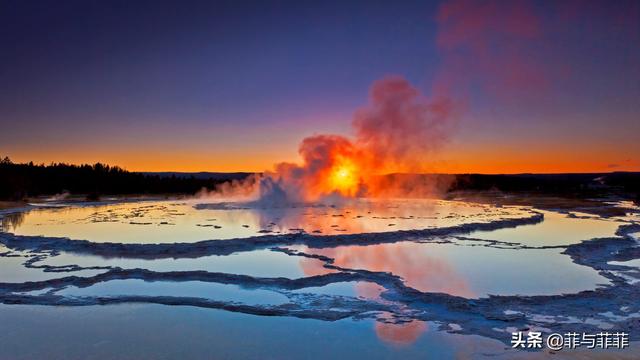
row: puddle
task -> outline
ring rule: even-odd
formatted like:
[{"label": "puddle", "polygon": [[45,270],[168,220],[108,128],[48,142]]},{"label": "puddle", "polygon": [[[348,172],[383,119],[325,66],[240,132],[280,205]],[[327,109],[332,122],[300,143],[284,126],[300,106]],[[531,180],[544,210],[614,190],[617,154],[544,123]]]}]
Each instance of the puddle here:
[{"label": "puddle", "polygon": [[[354,321],[350,319],[331,322],[283,317],[264,317],[207,309],[145,305],[95,306],[75,308],[0,305],[0,315],[4,325],[13,330],[0,337],[0,347],[8,358],[23,358],[26,353],[35,358],[51,358],[82,359],[90,352],[94,358],[167,358],[292,359],[358,358],[377,359],[425,359],[425,348],[432,358],[468,358],[480,349],[488,355],[503,354],[504,345],[498,341],[477,336],[458,335],[435,330],[436,324],[418,322],[402,326],[379,323],[373,320]],[[72,344],[61,339],[75,339]],[[161,329],[152,332],[148,329]]]},{"label": "puddle", "polygon": [[[304,277],[305,273],[299,266],[300,258],[289,256],[283,253],[266,249],[235,253],[225,256],[212,255],[195,258],[161,259],[148,260],[144,259],[112,258],[105,258],[100,256],[78,255],[66,252],[62,252],[56,256],[50,257],[38,263],[43,265],[62,266],[73,264],[83,267],[103,266],[118,267],[125,269],[141,268],[159,272],[168,271],[198,271],[219,272],[264,277],[278,277],[295,278]],[[321,267],[323,264],[320,260],[308,259],[315,266]]]},{"label": "puddle", "polygon": [[[569,256],[561,254],[559,249],[529,249],[525,250],[505,249],[477,246],[464,246],[451,244],[400,242],[391,244],[380,244],[365,246],[345,246],[323,249],[311,249],[304,246],[294,246],[290,248],[303,252],[326,256],[335,260],[334,265],[345,268],[384,272],[390,272],[403,278],[407,285],[423,292],[438,292],[470,298],[484,297],[488,295],[545,295],[573,293],[596,288],[599,284],[608,284],[609,280],[598,274],[594,269],[573,263]],[[323,268],[318,268],[314,262],[307,265],[306,261],[316,259],[303,259],[300,264],[306,274],[313,275],[325,272]]]},{"label": "puddle", "polygon": [[[473,351],[460,353],[464,339],[479,338],[484,354],[495,343],[496,354],[504,355],[504,329],[512,327],[552,328],[559,331],[589,331],[602,328],[625,328],[637,321],[638,308],[635,269],[619,271],[613,265],[640,266],[637,259],[622,263],[613,262],[615,254],[637,245],[627,238],[602,239],[593,243],[582,241],[594,238],[611,238],[628,219],[607,219],[573,210],[570,216],[546,210],[543,218],[527,207],[502,207],[455,201],[417,200],[395,200],[380,202],[363,200],[338,207],[321,205],[280,208],[250,208],[238,203],[203,204],[193,201],[149,201],[93,206],[79,205],[36,209],[2,218],[2,228],[19,236],[0,234],[0,298],[6,304],[48,305],[40,314],[82,314],[82,310],[57,311],[61,308],[95,308],[96,320],[116,309],[161,308],[163,316],[181,312],[240,319],[263,326],[275,317],[287,318],[282,323],[307,325],[314,334],[329,329],[336,332],[342,324],[367,324],[358,334],[376,344],[370,348],[407,349],[428,345],[443,357],[478,355]],[[386,358],[424,356],[424,348],[417,352],[392,350]],[[451,344],[440,344],[448,338],[446,331],[463,334]],[[31,264],[23,265],[29,258],[11,255],[39,256]],[[265,345],[274,342],[271,331],[265,335]],[[626,225],[625,232],[637,231],[636,225]],[[285,327],[272,329],[289,336]],[[72,241],[37,236],[66,237]],[[245,314],[266,315],[255,318]]]},{"label": "puddle", "polygon": [[141,280],[112,280],[84,288],[80,288],[73,286],[57,292],[58,295],[78,297],[94,297],[143,296],[173,296],[201,298],[227,302],[236,302],[245,304],[274,305],[284,304],[289,302],[286,296],[272,291],[257,289],[248,290],[232,285],[196,281],[174,282],[148,282]]},{"label": "puddle", "polygon": [[370,300],[379,300],[379,294],[385,289],[377,284],[368,282],[338,282],[319,287],[309,287],[292,292],[295,293],[308,293],[326,295],[355,297]]},{"label": "puddle", "polygon": [[[28,255],[20,252],[12,252],[11,254],[21,256],[0,256],[0,283],[20,283],[30,281],[39,281],[53,279],[60,277],[61,273],[50,272],[46,272],[41,269],[28,268],[23,265],[29,258],[21,255]],[[94,276],[102,272],[101,270],[83,270],[74,272],[74,275],[86,277]],[[8,249],[0,245],[0,253],[4,253],[8,251]]]},{"label": "puddle", "polygon": [[306,232],[319,235],[382,232],[440,227],[475,222],[482,222],[530,216],[530,212],[522,208],[493,206],[451,201],[431,200],[405,200],[383,201],[362,200],[342,207],[322,206],[304,206],[284,208],[243,208],[241,204],[200,204],[196,202],[181,202],[161,201],[124,203],[95,206],[73,206],[58,208],[38,208],[15,217],[5,223],[4,230],[18,235],[62,237],[100,242],[139,243],[170,243],[195,242],[204,240],[242,238],[262,235]]},{"label": "puddle", "polygon": [[489,232],[483,231],[474,232],[467,236],[472,238],[496,240],[501,241],[518,243],[536,247],[545,246],[567,245],[576,243],[594,238],[607,237],[613,237],[620,223],[615,221],[598,219],[592,217],[586,218],[573,218],[561,213],[546,211],[541,211],[544,215],[544,221],[540,224],[520,226],[515,228],[501,229]]}]

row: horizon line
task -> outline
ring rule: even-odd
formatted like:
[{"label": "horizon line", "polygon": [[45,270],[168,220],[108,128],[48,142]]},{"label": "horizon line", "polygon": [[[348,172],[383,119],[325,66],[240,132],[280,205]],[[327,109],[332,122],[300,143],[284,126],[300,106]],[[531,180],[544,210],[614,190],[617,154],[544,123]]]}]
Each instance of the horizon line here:
[{"label": "horizon line", "polygon": [[[83,163],[57,162],[53,161],[48,163],[29,161],[15,162],[11,161],[12,164],[21,165],[29,165],[30,163],[36,166],[66,165],[73,166],[93,166],[97,164],[112,167],[117,167],[123,170],[133,173],[159,174],[164,173],[187,174],[209,173],[222,174],[260,174],[270,172],[270,170],[256,171],[243,170],[229,171],[205,170],[188,171],[174,170],[132,170],[123,166],[110,164],[105,162]],[[640,169],[635,170],[621,170],[599,171],[573,171],[527,172],[458,172],[454,173],[448,172],[418,172],[414,173],[408,172],[400,172],[381,174],[381,176],[396,175],[568,175],[572,174],[576,175],[599,174],[630,173],[640,173]],[[4,159],[10,157],[0,156],[0,162]]]}]

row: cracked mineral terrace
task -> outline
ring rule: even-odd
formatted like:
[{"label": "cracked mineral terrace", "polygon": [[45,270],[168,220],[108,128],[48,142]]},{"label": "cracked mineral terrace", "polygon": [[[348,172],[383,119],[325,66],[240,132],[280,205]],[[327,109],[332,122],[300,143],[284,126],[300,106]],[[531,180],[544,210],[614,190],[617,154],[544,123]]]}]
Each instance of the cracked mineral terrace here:
[{"label": "cracked mineral terrace", "polygon": [[[202,204],[195,202],[145,201],[107,204],[58,204],[54,207],[29,207],[3,211],[0,238],[0,303],[77,307],[129,303],[172,305],[219,309],[239,313],[335,321],[342,319],[372,319],[383,326],[393,326],[418,335],[428,324],[448,333],[483,336],[508,344],[511,331],[538,329],[544,332],[595,332],[606,329],[629,332],[632,341],[640,340],[640,270],[637,262],[640,258],[638,208],[602,201],[605,207],[616,207],[615,216],[583,215],[578,208],[574,211],[502,206],[450,201],[409,203],[295,206],[287,209],[250,208],[243,204]],[[578,239],[571,237],[577,227],[594,236]],[[620,208],[628,214],[620,216]]]}]

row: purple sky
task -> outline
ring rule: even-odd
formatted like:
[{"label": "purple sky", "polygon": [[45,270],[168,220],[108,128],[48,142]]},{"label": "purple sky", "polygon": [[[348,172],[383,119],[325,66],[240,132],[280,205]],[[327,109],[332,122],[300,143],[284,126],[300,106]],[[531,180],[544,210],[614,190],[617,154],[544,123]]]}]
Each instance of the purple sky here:
[{"label": "purple sky", "polygon": [[456,101],[460,116],[446,145],[426,160],[436,172],[539,172],[640,170],[640,1],[416,1],[253,1],[0,1],[0,155],[19,161],[109,162],[134,170],[164,170],[261,171],[280,161],[296,161],[299,140],[311,134],[330,133],[350,135],[353,113],[367,104],[371,83],[388,75],[402,76],[428,95],[447,95]]}]

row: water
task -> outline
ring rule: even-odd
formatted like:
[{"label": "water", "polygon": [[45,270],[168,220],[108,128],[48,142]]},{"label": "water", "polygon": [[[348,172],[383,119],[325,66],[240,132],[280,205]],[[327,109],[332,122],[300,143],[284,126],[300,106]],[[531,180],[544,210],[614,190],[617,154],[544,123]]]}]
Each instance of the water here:
[{"label": "water", "polygon": [[233,301],[245,304],[263,304],[276,305],[288,303],[287,297],[275,292],[257,289],[249,290],[243,289],[235,285],[231,285],[212,283],[207,283],[199,281],[169,282],[147,282],[140,280],[113,280],[84,288],[70,287],[58,292],[59,295],[74,297],[137,296],[173,296],[178,295],[183,297],[204,298],[219,301]]},{"label": "water", "polygon": [[452,201],[424,200],[410,201],[402,200],[379,202],[371,200],[356,202],[339,207],[325,206],[303,206],[287,208],[244,208],[242,203],[223,206],[219,204],[202,204],[198,201],[183,202],[167,201],[136,202],[91,206],[75,206],[36,208],[5,224],[5,230],[20,235],[63,237],[101,242],[134,243],[160,243],[193,242],[215,239],[243,238],[268,234],[298,233],[302,231],[319,234],[365,233],[429,228],[456,225],[473,222],[487,222],[498,219],[519,217],[528,214],[527,209],[490,206]]},{"label": "water", "polygon": [[[489,295],[546,295],[578,292],[593,289],[599,285],[609,284],[608,280],[600,275],[594,269],[574,264],[569,257],[560,253],[557,249],[537,249],[533,250],[506,249],[478,246],[465,246],[458,243],[446,244],[405,242],[364,246],[342,246],[326,249],[309,249],[305,247],[292,247],[304,252],[323,255],[336,259],[334,264],[344,268],[388,272],[402,277],[407,285],[424,292],[440,292],[470,298],[485,297]],[[306,274],[313,275],[323,273],[327,270],[319,267],[309,259],[305,259],[300,263]]]},{"label": "water", "polygon": [[602,219],[592,215],[585,218],[577,218],[569,217],[565,214],[549,211],[541,211],[545,217],[544,223],[530,226],[523,226],[515,228],[495,230],[490,232],[480,231],[470,234],[469,237],[481,239],[488,239],[509,242],[515,242],[531,246],[552,246],[573,244],[594,238],[613,237],[620,223],[616,221],[607,219]]},{"label": "water", "polygon": [[[212,358],[235,359],[313,359],[341,358],[388,359],[533,359],[540,358],[541,354],[511,350],[500,342],[480,336],[458,335],[436,330],[438,324],[422,323],[400,330],[393,327],[366,320],[361,321],[345,320],[330,322],[282,317],[260,317],[216,310],[152,305],[95,306],[76,308],[62,308],[16,305],[10,306],[0,305],[0,327],[3,331],[0,341],[1,357],[14,360],[29,359],[86,359],[89,353],[91,359],[205,359]],[[626,352],[589,350],[575,351],[564,350],[552,356],[559,359],[584,358],[602,358],[619,355],[621,359],[632,359],[639,349],[638,344],[633,342]]]},{"label": "water", "polygon": [[385,290],[384,288],[374,283],[366,282],[339,282],[319,287],[310,287],[300,290],[293,291],[296,293],[309,293],[329,295],[355,297],[369,299],[379,300],[378,294]]},{"label": "water", "polygon": [[[30,281],[39,281],[58,278],[61,274],[53,272],[45,272],[41,269],[24,267],[24,264],[33,254],[19,252],[15,252],[14,256],[0,256],[0,282],[11,283],[20,283]],[[82,271],[73,272],[76,276],[94,276],[102,271],[96,270],[84,270]],[[10,252],[10,249],[0,245],[0,253]]]},{"label": "water", "polygon": [[[301,258],[289,256],[283,253],[265,249],[252,251],[236,253],[225,256],[212,255],[194,258],[158,259],[105,258],[100,256],[80,255],[64,252],[57,256],[47,258],[38,264],[58,266],[73,264],[85,267],[98,266],[111,266],[125,268],[142,268],[157,271],[199,271],[220,272],[261,277],[277,277],[296,278],[305,276],[304,270],[300,265]],[[313,266],[322,267],[324,262],[314,259],[306,259],[305,261]],[[326,269],[327,273],[331,271]]]},{"label": "water", "polygon": [[[580,264],[563,252],[587,239],[615,237],[618,226],[636,221],[636,214],[608,219],[575,211],[570,214],[519,207],[503,207],[456,201],[416,200],[373,201],[364,200],[338,206],[319,205],[284,208],[253,208],[237,203],[214,204],[172,200],[89,205],[74,204],[37,208],[2,218],[3,230],[17,235],[61,237],[98,243],[147,244],[144,252],[120,252],[118,257],[104,256],[90,246],[78,251],[70,247],[18,250],[0,245],[0,296],[5,304],[20,301],[56,306],[0,305],[0,358],[85,358],[88,352],[95,358],[274,358],[312,359],[321,357],[386,359],[395,358],[526,358],[532,354],[509,350],[510,327],[574,326],[577,331],[605,325],[612,330],[627,328],[640,312],[637,301],[612,293],[592,302],[554,300],[547,296],[616,289],[610,274],[620,276],[628,285],[637,286],[638,260],[607,263],[628,267],[608,272]],[[531,218],[536,212],[545,214],[542,222],[514,227],[505,221],[500,229],[467,233],[444,233],[434,237],[408,236],[400,230],[430,229]],[[241,251],[210,252],[197,241],[212,240],[224,250],[225,240],[236,239],[249,245]],[[157,244],[184,243],[176,252],[166,253]],[[498,314],[525,314],[525,320],[501,321]],[[322,236],[306,243],[295,235],[299,232]],[[583,313],[606,300],[614,303],[606,309]],[[540,296],[523,308],[518,300],[523,296]],[[273,234],[269,244],[249,238]],[[444,294],[423,301],[414,294]],[[356,234],[346,240],[334,235]]]},{"label": "water", "polygon": [[[503,345],[497,341],[474,336],[464,336],[429,330],[429,324],[415,327],[413,332],[381,327],[372,321],[343,320],[335,322],[279,317],[260,317],[216,310],[150,305],[132,305],[73,308],[52,308],[29,306],[0,306],[1,328],[13,330],[0,337],[2,355],[12,359],[86,359],[89,353],[92,359],[196,359],[213,358],[236,359],[325,359],[329,358],[410,359],[424,359],[426,353],[431,358],[450,358],[471,354],[480,347],[489,353],[501,351]],[[25,342],[31,344],[27,349]]]},{"label": "water", "polygon": [[614,261],[610,262],[610,264],[617,265],[622,265],[627,266],[640,268],[640,259],[633,259],[635,260],[625,261]]}]

